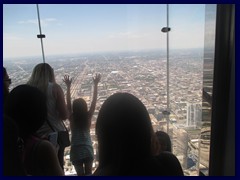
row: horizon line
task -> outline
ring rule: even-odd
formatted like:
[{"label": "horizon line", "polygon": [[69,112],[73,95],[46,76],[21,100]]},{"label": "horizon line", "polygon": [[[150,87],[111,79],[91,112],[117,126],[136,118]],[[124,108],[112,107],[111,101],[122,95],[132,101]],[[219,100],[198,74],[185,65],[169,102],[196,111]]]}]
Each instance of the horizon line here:
[{"label": "horizon line", "polygon": [[[79,52],[65,53],[53,54],[45,55],[45,59],[46,57],[57,56],[61,56],[78,55],[85,55],[94,54],[109,53],[113,53],[129,52],[133,52],[156,51],[166,51],[166,48],[153,48],[149,49],[135,49],[129,50],[131,49],[121,50],[112,50],[100,51],[96,51],[90,52],[92,51]],[[12,56],[4,57],[3,55],[3,61],[6,61],[10,59],[14,59],[31,58],[42,58],[42,55],[38,54],[40,55],[34,55],[16,56]],[[198,49],[204,49],[204,47],[195,47],[191,48],[171,48],[170,52],[171,51],[181,50]]]}]

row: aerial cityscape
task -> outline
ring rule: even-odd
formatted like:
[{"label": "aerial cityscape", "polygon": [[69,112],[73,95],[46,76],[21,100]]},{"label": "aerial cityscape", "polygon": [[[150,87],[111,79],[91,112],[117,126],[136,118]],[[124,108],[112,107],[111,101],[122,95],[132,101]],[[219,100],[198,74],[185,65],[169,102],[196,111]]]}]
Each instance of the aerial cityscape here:
[{"label": "aerial cityscape", "polygon": [[[199,140],[202,116],[202,93],[203,71],[203,49],[189,49],[185,50],[174,50],[170,51],[169,66],[170,77],[169,81],[170,99],[170,114],[168,123],[166,116],[162,113],[167,107],[167,77],[166,54],[165,50],[133,51],[129,51],[65,55],[59,55],[46,57],[46,62],[50,64],[54,69],[56,80],[66,94],[66,87],[62,80],[64,75],[67,74],[73,78],[71,93],[72,100],[79,97],[84,98],[90,106],[93,91],[92,84],[92,78],[95,73],[100,73],[102,77],[99,86],[97,104],[91,127],[91,135],[93,143],[95,159],[93,165],[93,171],[97,168],[98,164],[97,140],[95,134],[95,125],[97,116],[103,102],[111,95],[117,92],[127,92],[132,94],[141,100],[146,107],[150,115],[154,131],[162,130],[168,132],[171,138],[173,146],[173,152],[179,160],[182,166],[185,175],[198,175],[198,169],[205,165],[198,163],[199,154],[198,150],[199,146]],[[30,57],[21,59],[4,59],[3,64],[7,69],[9,75],[12,80],[11,89],[19,85],[27,82],[35,65],[42,62],[41,57]],[[77,175],[71,163],[69,158],[70,146],[65,151],[65,164],[64,166],[66,175]],[[209,153],[203,154],[208,161]],[[66,125],[70,131],[68,120],[66,121]],[[167,130],[167,123],[169,127]]]}]

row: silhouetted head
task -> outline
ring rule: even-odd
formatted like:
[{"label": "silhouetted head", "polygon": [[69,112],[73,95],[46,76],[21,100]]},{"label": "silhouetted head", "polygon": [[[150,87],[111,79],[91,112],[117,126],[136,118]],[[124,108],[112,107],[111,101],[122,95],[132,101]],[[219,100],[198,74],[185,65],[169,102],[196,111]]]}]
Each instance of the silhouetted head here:
[{"label": "silhouetted head", "polygon": [[20,85],[13,89],[10,93],[6,102],[5,109],[5,113],[16,122],[19,128],[20,134],[20,136],[24,138],[34,133],[42,126],[44,122],[47,118],[47,113],[46,98],[44,94],[38,89],[34,87],[32,87],[28,85]]},{"label": "silhouetted head", "polygon": [[[137,163],[140,160],[142,160],[151,156],[151,138],[152,130],[150,118],[147,110],[144,105],[139,99],[132,95],[127,93],[116,93],[108,98],[103,104],[99,112],[96,124],[96,132],[98,141],[99,155],[99,166],[105,166],[113,164],[118,164],[121,168],[124,166],[131,166],[131,162]],[[127,169],[130,171],[132,169]]]},{"label": "silhouetted head", "polygon": [[171,142],[170,138],[168,134],[162,131],[158,131],[154,134],[156,134],[158,141],[160,145],[160,152],[165,151],[172,152]]},{"label": "silhouetted head", "polygon": [[27,84],[31,85],[32,86],[36,87],[41,90],[41,91],[45,93],[47,89],[48,85],[49,81],[50,82],[54,83],[55,81],[54,71],[52,67],[49,64],[45,63],[41,63],[37,65],[36,65],[33,70],[30,78]]},{"label": "silhouetted head", "polygon": [[73,100],[73,108],[72,106],[73,112],[73,121],[74,121],[73,123],[80,126],[80,128],[86,128],[88,120],[87,118],[88,114],[88,110],[86,101],[84,99],[80,98]]}]

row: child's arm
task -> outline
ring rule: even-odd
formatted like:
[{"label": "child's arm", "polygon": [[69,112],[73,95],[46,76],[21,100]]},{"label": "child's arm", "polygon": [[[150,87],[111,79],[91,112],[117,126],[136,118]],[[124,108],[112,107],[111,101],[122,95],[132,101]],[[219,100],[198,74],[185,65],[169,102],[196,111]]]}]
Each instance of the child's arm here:
[{"label": "child's arm", "polygon": [[65,75],[63,81],[66,85],[67,87],[66,100],[67,98],[67,107],[70,115],[72,113],[71,102],[71,97],[70,92],[72,80],[72,77],[70,80],[68,75]]},{"label": "child's arm", "polygon": [[93,76],[94,89],[93,93],[93,97],[91,105],[89,111],[89,115],[88,117],[91,122],[91,119],[94,113],[96,105],[97,100],[98,88],[98,83],[100,82],[101,76],[100,74],[96,74],[94,78]]}]

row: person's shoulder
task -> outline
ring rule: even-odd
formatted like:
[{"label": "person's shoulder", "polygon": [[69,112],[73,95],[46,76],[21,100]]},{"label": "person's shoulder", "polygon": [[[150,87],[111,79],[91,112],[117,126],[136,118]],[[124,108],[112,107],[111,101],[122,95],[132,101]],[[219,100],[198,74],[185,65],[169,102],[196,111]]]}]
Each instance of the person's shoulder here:
[{"label": "person's shoulder", "polygon": [[179,163],[179,161],[176,156],[172,153],[167,151],[164,151],[162,152],[157,156],[156,157],[157,160],[164,162],[168,164]]},{"label": "person's shoulder", "polygon": [[51,155],[51,151],[52,152],[54,147],[53,146],[48,140],[42,139],[35,136],[33,136],[29,137],[26,141],[26,145],[27,144],[25,149],[26,153],[30,153],[37,154],[35,155],[39,157],[43,156],[44,157],[45,155],[49,155],[49,151]]},{"label": "person's shoulder", "polygon": [[39,145],[39,151],[42,153],[49,153],[50,151],[50,153],[54,151],[54,148],[52,144],[47,140],[41,140],[37,143],[39,143],[38,147]]},{"label": "person's shoulder", "polygon": [[48,175],[60,176],[64,175],[58,161],[56,152],[55,148],[52,144],[52,143],[47,140],[41,140],[38,145],[37,152],[37,157],[38,167],[40,167],[42,171],[41,173],[45,173],[43,174]]},{"label": "person's shoulder", "polygon": [[165,151],[163,152],[162,152],[157,156],[155,156],[156,161],[157,161],[161,164],[161,168],[163,168],[163,171],[164,175],[169,176],[183,176],[183,171],[180,163],[176,156],[173,153]]},{"label": "person's shoulder", "polygon": [[56,83],[52,83],[52,85],[53,89],[57,90],[58,89],[62,89],[60,85]]},{"label": "person's shoulder", "polygon": [[60,85],[56,83],[52,83],[52,91],[55,97],[57,98],[59,94],[61,94],[63,91]]},{"label": "person's shoulder", "polygon": [[52,143],[45,139],[40,139],[42,140],[39,140],[41,144],[41,146],[52,146]]},{"label": "person's shoulder", "polygon": [[156,157],[161,158],[170,158],[174,159],[177,157],[172,153],[167,151],[163,151]]}]

